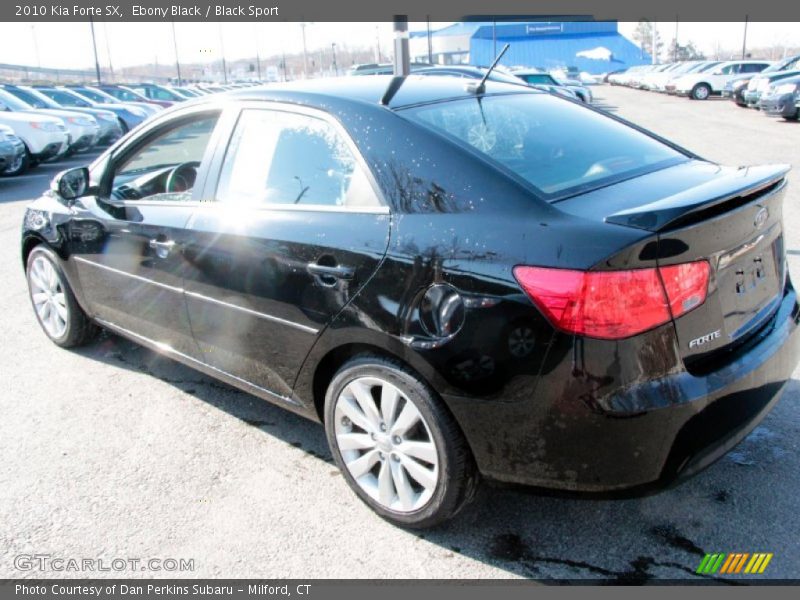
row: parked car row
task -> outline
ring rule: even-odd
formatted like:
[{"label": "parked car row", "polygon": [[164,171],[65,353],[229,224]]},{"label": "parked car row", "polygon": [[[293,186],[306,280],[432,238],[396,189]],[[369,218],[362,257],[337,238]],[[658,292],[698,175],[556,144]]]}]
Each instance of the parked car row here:
[{"label": "parked car row", "polygon": [[764,60],[704,61],[685,61],[666,64],[637,66],[608,76],[607,81],[611,84],[687,97],[696,100],[706,100],[712,96],[720,96],[730,99],[740,106],[762,109],[766,115],[795,120],[800,112],[800,54],[776,63]]},{"label": "parked car row", "polygon": [[800,113],[800,55],[788,57],[764,70],[756,76],[747,77],[743,76],[735,78],[728,82],[723,91],[722,95],[734,102],[739,106],[763,110],[769,116],[782,117],[788,120],[797,120]]},{"label": "parked car row", "polygon": [[227,86],[195,84],[191,86],[167,86],[149,83],[124,85],[117,84],[27,85],[0,83],[0,175],[9,176],[18,175],[42,162],[57,160],[64,156],[86,151],[92,148],[109,145],[165,108],[196,97],[235,89],[246,84],[234,84]]}]

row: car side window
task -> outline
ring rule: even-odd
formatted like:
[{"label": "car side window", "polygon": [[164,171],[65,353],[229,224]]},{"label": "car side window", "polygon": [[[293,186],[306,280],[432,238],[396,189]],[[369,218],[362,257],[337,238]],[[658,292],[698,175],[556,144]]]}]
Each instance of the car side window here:
[{"label": "car side window", "polygon": [[119,200],[190,201],[196,177],[213,131],[219,117],[218,113],[205,113],[178,122],[159,131],[114,166],[113,178],[111,188],[111,197]]},{"label": "car side window", "polygon": [[268,109],[245,109],[241,113],[228,146],[220,175],[216,196],[217,201],[248,206],[270,205],[379,206],[379,201],[364,170],[345,141],[335,127],[325,120],[312,116]]}]

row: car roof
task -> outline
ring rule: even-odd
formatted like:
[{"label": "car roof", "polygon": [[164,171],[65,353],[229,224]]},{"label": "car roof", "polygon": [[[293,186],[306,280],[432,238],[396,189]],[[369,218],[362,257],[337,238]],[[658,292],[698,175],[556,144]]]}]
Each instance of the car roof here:
[{"label": "car roof", "polygon": [[[232,91],[225,95],[230,98],[262,100],[274,100],[294,102],[324,108],[332,99],[379,105],[393,79],[393,76],[375,75],[361,78],[345,77],[320,79],[271,84]],[[411,75],[404,78],[402,84],[389,103],[389,108],[400,108],[406,106],[453,99],[474,97],[474,93],[467,90],[467,85],[475,82],[446,76],[425,76]],[[487,80],[485,94],[524,93],[543,93],[531,87]]]},{"label": "car roof", "polygon": [[792,83],[800,83],[800,72],[797,73],[781,79],[780,80],[781,84]]},{"label": "car roof", "polygon": [[548,72],[541,71],[537,69],[522,68],[524,69],[518,69],[511,71],[511,74],[516,75],[544,75],[553,76]]}]

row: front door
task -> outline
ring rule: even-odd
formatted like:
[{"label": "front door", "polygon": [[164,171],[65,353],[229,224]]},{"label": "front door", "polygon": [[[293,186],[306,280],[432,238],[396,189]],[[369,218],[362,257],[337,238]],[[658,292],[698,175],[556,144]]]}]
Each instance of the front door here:
[{"label": "front door", "polygon": [[210,155],[209,142],[218,120],[219,113],[207,111],[188,115],[145,133],[120,149],[110,160],[96,195],[82,198],[69,228],[70,251],[90,310],[101,321],[193,357],[198,354],[191,332],[183,293],[185,226],[198,205],[194,193],[194,183]]},{"label": "front door", "polygon": [[186,297],[192,328],[206,363],[279,396],[290,397],[294,378],[319,334],[369,279],[386,253],[390,230],[390,215],[356,149],[344,131],[324,114],[299,110],[245,107],[240,112],[217,177],[210,176],[206,195],[214,200],[203,204],[187,227],[191,237],[183,257],[193,267],[186,272]]}]

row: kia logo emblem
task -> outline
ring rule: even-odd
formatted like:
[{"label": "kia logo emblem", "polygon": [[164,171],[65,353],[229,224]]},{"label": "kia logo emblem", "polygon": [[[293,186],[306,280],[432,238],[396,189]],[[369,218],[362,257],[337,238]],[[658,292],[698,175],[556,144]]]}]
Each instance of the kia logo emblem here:
[{"label": "kia logo emblem", "polygon": [[769,213],[767,209],[762,207],[758,211],[755,216],[754,223],[756,229],[759,229],[763,227],[767,221],[769,217]]}]

